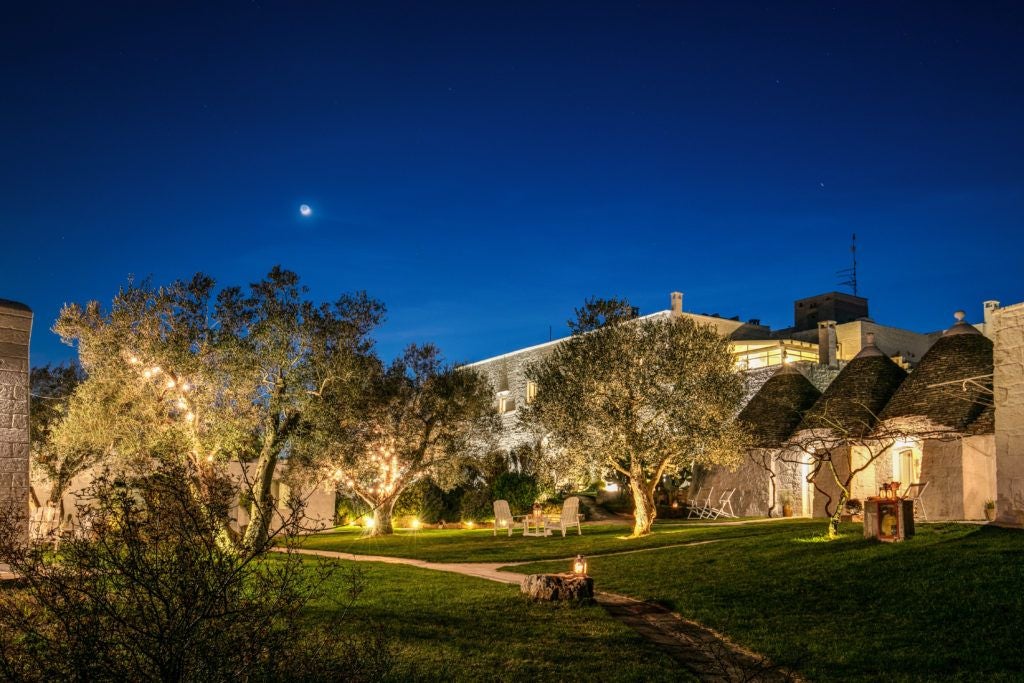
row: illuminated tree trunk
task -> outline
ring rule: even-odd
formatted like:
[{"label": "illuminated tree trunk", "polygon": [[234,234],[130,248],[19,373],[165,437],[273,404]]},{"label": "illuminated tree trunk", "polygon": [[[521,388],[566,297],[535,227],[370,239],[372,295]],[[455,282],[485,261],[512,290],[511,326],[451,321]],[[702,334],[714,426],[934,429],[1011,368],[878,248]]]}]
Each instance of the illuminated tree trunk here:
[{"label": "illuminated tree trunk", "polygon": [[394,533],[393,523],[392,519],[395,506],[399,495],[392,495],[391,497],[375,507],[373,515],[374,524],[370,535],[374,536],[389,535]]},{"label": "illuminated tree trunk", "polygon": [[828,533],[828,538],[837,538],[839,535],[839,527],[841,516],[844,510],[848,497],[847,489],[840,487],[840,493],[836,507],[829,520]]},{"label": "illuminated tree trunk", "polygon": [[269,528],[274,507],[274,502],[271,495],[271,487],[277,460],[274,432],[266,436],[266,438],[257,463],[256,474],[251,493],[252,501],[250,509],[250,520],[243,541],[244,546],[251,549],[258,548],[267,542],[269,534]]},{"label": "illuminated tree trunk", "polygon": [[630,478],[630,487],[634,502],[634,519],[633,537],[643,536],[649,534],[656,516],[656,509],[653,492],[653,485],[647,485],[642,472],[638,466],[633,466]]}]

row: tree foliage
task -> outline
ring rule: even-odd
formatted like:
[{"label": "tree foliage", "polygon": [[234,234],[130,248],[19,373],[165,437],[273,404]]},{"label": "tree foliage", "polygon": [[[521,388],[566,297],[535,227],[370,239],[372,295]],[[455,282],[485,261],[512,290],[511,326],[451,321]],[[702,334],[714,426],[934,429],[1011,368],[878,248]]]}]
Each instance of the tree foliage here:
[{"label": "tree foliage", "polygon": [[[468,457],[481,451],[497,423],[492,404],[493,391],[486,379],[473,370],[446,365],[436,347],[412,345],[386,368],[380,365],[363,380],[360,400],[354,405],[344,401],[333,410],[325,410],[315,432],[322,441],[314,447],[327,455],[324,466],[345,494],[356,496],[368,504],[375,513],[374,534],[386,534],[392,531],[391,517],[396,501],[407,487],[421,478],[430,477],[443,486],[450,486],[458,481],[461,463]],[[329,389],[324,397],[338,401]]]},{"label": "tree foliage", "polygon": [[[212,472],[200,478],[191,463],[161,463],[154,469],[130,470],[113,477],[96,478],[81,509],[90,533],[62,540],[56,551],[43,544],[26,545],[14,531],[16,515],[0,515],[0,559],[21,577],[20,585],[0,591],[0,679],[16,681],[229,681],[314,680],[377,677],[382,671],[366,671],[346,642],[305,628],[299,614],[331,569],[326,563],[314,569],[291,552],[268,559],[271,543],[285,544],[294,526],[260,546],[242,550],[227,548],[217,542],[221,516],[234,500],[234,481]],[[189,483],[200,479],[205,483],[199,495]],[[348,599],[354,599],[361,587],[354,583]],[[366,661],[380,663],[386,660],[376,656]]]},{"label": "tree foliage", "polygon": [[51,485],[49,502],[58,503],[71,480],[91,462],[90,453],[56,448],[52,436],[55,428],[67,414],[72,394],[86,376],[78,364],[70,363],[65,365],[49,365],[33,368],[30,373],[30,440],[33,466],[39,470]]},{"label": "tree foliage", "polygon": [[148,281],[131,281],[117,293],[108,311],[95,302],[65,306],[54,328],[66,343],[77,344],[81,363],[89,377],[74,392],[66,415],[54,432],[56,447],[124,465],[154,459],[187,460],[197,467],[229,458],[253,464],[251,519],[245,542],[257,546],[267,534],[274,502],[269,495],[276,465],[303,429],[303,421],[329,384],[336,393],[359,377],[373,344],[367,335],[383,316],[382,306],[362,293],[342,296],[333,303],[317,305],[308,300],[296,274],[277,267],[248,288],[228,287],[216,292],[214,279],[202,274],[158,288]]},{"label": "tree foliage", "polygon": [[[563,467],[596,476],[609,468],[629,480],[635,507],[634,535],[648,534],[655,515],[653,493],[663,474],[673,473],[692,462],[709,463],[730,462],[738,456],[743,436],[733,419],[742,399],[742,384],[735,371],[727,340],[717,334],[716,330],[680,316],[634,319],[624,313],[631,308],[623,301],[590,300],[579,313],[575,333],[545,358],[527,369],[527,377],[538,384],[537,399],[520,411],[520,418],[528,426],[547,436],[549,447],[556,450]],[[604,321],[594,328],[593,321]]]}]

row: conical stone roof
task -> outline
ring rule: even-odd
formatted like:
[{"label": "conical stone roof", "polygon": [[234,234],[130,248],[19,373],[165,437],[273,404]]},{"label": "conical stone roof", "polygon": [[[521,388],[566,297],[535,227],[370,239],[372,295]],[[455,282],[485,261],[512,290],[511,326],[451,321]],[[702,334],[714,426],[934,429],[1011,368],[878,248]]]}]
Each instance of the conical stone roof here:
[{"label": "conical stone roof", "polygon": [[822,394],[806,377],[790,364],[785,364],[771,377],[762,386],[746,405],[737,417],[737,421],[747,430],[751,437],[751,446],[758,448],[776,448],[789,438],[801,420],[804,412],[813,405]]},{"label": "conical stone roof", "polygon": [[873,334],[868,334],[868,343],[842,370],[812,407],[808,410],[796,431],[826,429],[834,433],[852,436],[863,436],[869,433],[887,403],[907,376],[906,372],[874,345]]},{"label": "conical stone roof", "polygon": [[[957,383],[969,378],[989,377],[993,372],[993,343],[975,328],[963,321],[963,313],[958,311],[957,322],[934,343],[893,396],[881,415],[882,420],[901,418],[920,418],[922,424],[966,432],[968,427],[979,418],[986,408],[978,386],[968,384],[966,392],[962,384],[935,386],[947,382]],[[991,378],[979,381],[989,383]]]}]

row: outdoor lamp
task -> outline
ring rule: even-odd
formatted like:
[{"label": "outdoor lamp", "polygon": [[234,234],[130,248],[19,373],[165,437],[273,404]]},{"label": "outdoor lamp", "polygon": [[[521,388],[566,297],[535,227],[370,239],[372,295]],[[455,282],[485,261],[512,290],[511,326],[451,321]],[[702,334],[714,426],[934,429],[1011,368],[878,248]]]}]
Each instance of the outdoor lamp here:
[{"label": "outdoor lamp", "polygon": [[573,562],[572,569],[573,574],[580,576],[585,576],[587,573],[587,562],[583,555],[577,555]]},{"label": "outdoor lamp", "polygon": [[412,527],[414,530],[418,530],[420,528],[421,524],[420,520],[418,518],[414,518],[412,521]]}]

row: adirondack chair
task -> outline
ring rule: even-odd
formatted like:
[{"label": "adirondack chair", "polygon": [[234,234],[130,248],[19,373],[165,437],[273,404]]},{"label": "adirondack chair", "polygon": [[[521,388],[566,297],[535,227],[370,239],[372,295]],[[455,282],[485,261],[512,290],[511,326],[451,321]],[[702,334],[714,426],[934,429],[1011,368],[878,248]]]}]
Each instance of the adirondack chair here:
[{"label": "adirondack chair", "polygon": [[908,485],[902,496],[903,498],[914,501],[915,517],[920,509],[920,519],[927,521],[927,513],[922,496],[927,487],[929,482],[924,482],[912,483]]},{"label": "adirondack chair", "polygon": [[711,487],[703,504],[701,505],[699,517],[701,519],[710,518],[713,512],[712,502],[715,488]]},{"label": "adirondack chair", "polygon": [[701,495],[702,488],[699,488],[698,491],[690,505],[690,510],[688,514],[688,520],[693,518],[702,519],[710,515],[712,497],[714,492],[714,486],[707,493],[706,497],[701,501]]},{"label": "adirondack chair", "polygon": [[735,518],[736,516],[731,505],[731,499],[736,489],[734,488],[723,493],[719,498],[716,506],[711,507],[708,516],[711,519],[716,519],[722,516],[729,518]]},{"label": "adirondack chair", "polygon": [[578,530],[578,535],[582,535],[579,511],[579,497],[569,497],[564,501],[560,516],[550,518],[547,522],[547,528],[551,530],[560,530],[564,538],[567,530],[574,527]]},{"label": "adirondack chair", "polygon": [[518,517],[512,515],[507,500],[496,500],[493,504],[495,518],[493,534],[495,537],[499,529],[507,529],[508,536],[511,537],[513,530],[516,526],[523,526],[522,522],[517,522],[516,519],[522,519],[522,516]]},{"label": "adirondack chair", "polygon": [[690,498],[687,503],[689,508],[687,519],[692,519],[696,517],[699,517],[701,508],[699,502],[703,488],[699,487],[691,500]]}]

